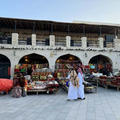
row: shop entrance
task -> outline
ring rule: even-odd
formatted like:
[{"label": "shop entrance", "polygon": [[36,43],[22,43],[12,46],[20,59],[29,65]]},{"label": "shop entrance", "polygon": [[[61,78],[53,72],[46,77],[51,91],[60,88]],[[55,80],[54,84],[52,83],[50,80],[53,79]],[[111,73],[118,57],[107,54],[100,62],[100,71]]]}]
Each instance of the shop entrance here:
[{"label": "shop entrance", "polygon": [[25,56],[21,58],[18,64],[20,65],[16,65],[15,69],[15,73],[18,72],[23,72],[21,73],[26,74],[31,75],[32,71],[37,70],[35,69],[49,68],[49,64],[48,61],[44,56],[36,54],[32,53],[34,54],[30,54]]},{"label": "shop entrance", "polygon": [[40,92],[46,92],[48,93],[57,91],[58,86],[59,86],[54,79],[52,75],[52,71],[53,70],[49,69],[49,63],[48,61],[44,56],[36,54],[29,54],[31,55],[27,55],[21,58],[18,65],[16,65],[15,70],[15,75],[14,79],[20,79],[22,78],[23,80],[23,76],[25,77],[27,85],[27,91],[28,93],[35,92],[38,94]]},{"label": "shop entrance", "polygon": [[[48,65],[48,61],[44,56],[36,54],[30,54],[25,56],[20,59],[19,64],[47,64]],[[46,66],[48,67],[50,66]]]},{"label": "shop entrance", "polygon": [[103,73],[103,75],[108,75],[111,71],[112,73],[112,61],[107,57],[102,55],[98,55],[90,59],[89,63],[91,71]]},{"label": "shop entrance", "polygon": [[10,61],[6,56],[0,54],[0,78],[10,78],[10,65],[11,67]]},{"label": "shop entrance", "polygon": [[56,60],[55,66],[55,69],[57,74],[57,78],[64,77],[66,77],[69,71],[69,68],[66,66],[73,66],[71,67],[75,68],[82,64],[82,63],[79,58],[73,55],[69,54],[61,56]]}]

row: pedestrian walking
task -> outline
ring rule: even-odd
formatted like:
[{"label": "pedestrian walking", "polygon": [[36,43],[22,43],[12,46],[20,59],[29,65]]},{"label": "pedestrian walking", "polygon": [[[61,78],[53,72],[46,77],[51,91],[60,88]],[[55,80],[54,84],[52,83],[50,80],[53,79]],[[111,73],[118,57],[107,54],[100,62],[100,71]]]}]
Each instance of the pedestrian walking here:
[{"label": "pedestrian walking", "polygon": [[83,83],[84,79],[83,72],[81,68],[79,68],[78,71],[79,85],[79,87],[77,89],[78,99],[80,99],[84,100],[85,98],[84,91],[84,87]]},{"label": "pedestrian walking", "polygon": [[79,79],[77,74],[75,70],[71,70],[69,76],[68,74],[68,78],[70,82],[70,84],[68,90],[68,100],[77,100],[78,98],[77,90],[79,86]]}]

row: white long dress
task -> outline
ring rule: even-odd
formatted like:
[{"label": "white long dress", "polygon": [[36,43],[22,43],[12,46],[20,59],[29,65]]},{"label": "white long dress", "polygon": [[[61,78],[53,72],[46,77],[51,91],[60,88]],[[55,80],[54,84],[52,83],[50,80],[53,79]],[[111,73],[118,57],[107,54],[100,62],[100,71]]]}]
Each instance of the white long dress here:
[{"label": "white long dress", "polygon": [[[68,90],[68,98],[69,100],[73,100],[78,99],[77,88],[78,87],[73,86],[70,80],[70,84]],[[70,79],[70,75],[69,74],[67,78]]]},{"label": "white long dress", "polygon": [[82,75],[79,71],[78,75],[79,81],[79,88],[77,88],[78,96],[78,98],[82,98],[81,99],[85,98],[84,94],[84,90],[83,79],[83,73]]}]

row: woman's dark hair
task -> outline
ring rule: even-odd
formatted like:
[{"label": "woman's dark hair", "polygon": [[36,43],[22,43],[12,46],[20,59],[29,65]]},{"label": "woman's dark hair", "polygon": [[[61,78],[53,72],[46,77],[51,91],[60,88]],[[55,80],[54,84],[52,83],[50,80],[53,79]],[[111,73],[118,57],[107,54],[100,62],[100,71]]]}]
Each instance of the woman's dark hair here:
[{"label": "woman's dark hair", "polygon": [[83,68],[81,67],[82,72],[84,72]]},{"label": "woman's dark hair", "polygon": [[13,78],[13,85],[14,87],[20,84],[19,82],[19,78]]},{"label": "woman's dark hair", "polygon": [[70,72],[74,70],[76,70],[74,71],[78,74],[77,68],[72,68],[71,67]]},{"label": "woman's dark hair", "polygon": [[79,69],[75,68],[76,73],[78,74],[78,70]]}]

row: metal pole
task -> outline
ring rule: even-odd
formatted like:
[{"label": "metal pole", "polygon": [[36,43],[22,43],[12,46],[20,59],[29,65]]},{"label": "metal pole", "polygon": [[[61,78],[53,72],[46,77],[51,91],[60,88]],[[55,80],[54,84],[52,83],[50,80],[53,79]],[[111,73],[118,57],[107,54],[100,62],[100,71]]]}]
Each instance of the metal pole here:
[{"label": "metal pole", "polygon": [[115,32],[114,35],[115,33],[115,38],[117,38],[117,29],[115,27]]},{"label": "metal pole", "polygon": [[53,34],[53,23],[51,23],[51,34]]},{"label": "metal pole", "polygon": [[34,21],[33,26],[33,33],[35,33],[35,31],[36,23]]},{"label": "metal pole", "polygon": [[67,33],[69,36],[70,28],[69,23],[67,27],[68,29],[67,28]]},{"label": "metal pole", "polygon": [[83,34],[85,38],[85,25],[83,25]]},{"label": "metal pole", "polygon": [[15,27],[14,25],[15,29],[15,34],[16,32],[16,20],[15,23]]},{"label": "metal pole", "polygon": [[102,32],[102,27],[100,27],[100,31],[99,35],[101,38]]}]

